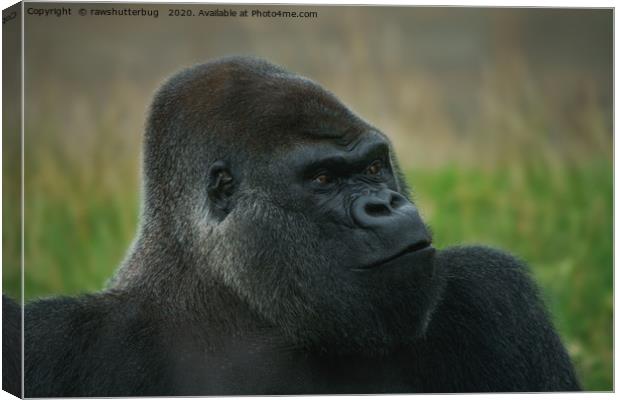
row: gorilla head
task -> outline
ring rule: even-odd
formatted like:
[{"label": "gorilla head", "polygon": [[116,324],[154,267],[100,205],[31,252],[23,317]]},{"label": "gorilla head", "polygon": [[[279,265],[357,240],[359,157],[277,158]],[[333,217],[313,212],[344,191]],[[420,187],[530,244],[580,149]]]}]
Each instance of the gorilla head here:
[{"label": "gorilla head", "polygon": [[116,277],[115,285],[158,288],[158,297],[185,301],[186,307],[200,308],[218,288],[225,288],[256,317],[279,330],[286,339],[297,346],[342,352],[387,351],[410,342],[423,333],[443,285],[441,270],[436,270],[430,235],[409,197],[389,142],[385,135],[352,113],[336,97],[313,82],[261,60],[236,56],[197,66],[177,74],[160,89],[152,106],[145,136],[142,223],[133,251]]}]

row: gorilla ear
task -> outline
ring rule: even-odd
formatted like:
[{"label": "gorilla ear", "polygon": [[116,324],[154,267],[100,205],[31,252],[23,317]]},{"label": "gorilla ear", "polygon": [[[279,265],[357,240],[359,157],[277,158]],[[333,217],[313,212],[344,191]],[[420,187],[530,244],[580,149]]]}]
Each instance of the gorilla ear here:
[{"label": "gorilla ear", "polygon": [[207,192],[211,210],[216,209],[222,218],[232,210],[232,195],[234,191],[234,179],[226,162],[219,160],[212,164],[209,170],[208,175]]}]

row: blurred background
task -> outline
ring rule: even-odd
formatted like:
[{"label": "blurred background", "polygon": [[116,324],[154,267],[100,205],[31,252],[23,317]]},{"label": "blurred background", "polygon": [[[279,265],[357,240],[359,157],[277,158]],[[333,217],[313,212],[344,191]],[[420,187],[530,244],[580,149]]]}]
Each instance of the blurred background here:
[{"label": "blurred background", "polygon": [[[280,18],[168,17],[168,7],[139,4],[133,8],[158,9],[158,17],[80,17],[76,11],[83,6],[72,4],[73,16],[59,17],[25,16],[25,298],[101,290],[120,262],[135,233],[140,197],[140,143],[147,109],[153,93],[166,77],[186,66],[230,54],[258,55],[313,79],[335,93],[358,114],[391,136],[420,208],[433,229],[437,245],[484,243],[504,248],[530,263],[586,390],[612,390],[612,186],[612,10],[341,7],[222,6],[218,8],[316,11],[319,17],[302,19]],[[18,197],[4,190],[4,291],[18,297],[20,236],[7,232],[19,224]],[[6,187],[19,188],[19,168],[2,168]],[[5,127],[5,149],[18,149],[18,135],[9,136]],[[5,151],[6,165],[18,165],[19,151]],[[175,5],[175,9],[212,10],[217,6]],[[82,8],[125,8],[122,4],[86,5]],[[50,4],[29,3],[39,8],[58,7]]]}]

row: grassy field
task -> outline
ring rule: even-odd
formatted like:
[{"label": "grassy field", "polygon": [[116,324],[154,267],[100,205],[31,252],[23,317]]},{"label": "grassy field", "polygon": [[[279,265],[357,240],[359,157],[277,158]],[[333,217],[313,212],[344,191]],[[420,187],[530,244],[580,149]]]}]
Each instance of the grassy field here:
[{"label": "grassy field", "polygon": [[[508,167],[500,170],[468,169],[450,167],[428,170],[415,170],[408,173],[414,197],[432,227],[438,248],[454,244],[481,243],[502,247],[527,261],[540,284],[555,321],[575,362],[584,387],[589,390],[612,390],[612,170],[610,161],[602,161],[591,165],[560,169],[548,169],[544,166]],[[122,258],[134,234],[138,208],[137,179],[129,174],[127,181],[119,187],[134,185],[130,191],[114,191],[70,182],[65,186],[54,185],[44,196],[30,195],[26,201],[26,299],[53,294],[74,294],[101,289]],[[5,239],[5,250],[17,256],[20,246]],[[17,274],[6,274],[7,283],[17,283]]]}]

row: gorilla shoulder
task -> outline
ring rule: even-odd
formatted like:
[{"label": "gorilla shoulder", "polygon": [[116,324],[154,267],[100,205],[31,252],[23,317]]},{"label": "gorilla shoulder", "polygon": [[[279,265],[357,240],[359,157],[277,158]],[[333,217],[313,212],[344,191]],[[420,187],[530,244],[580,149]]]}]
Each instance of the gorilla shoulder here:
[{"label": "gorilla shoulder", "polygon": [[470,245],[466,246],[454,246],[443,249],[438,255],[438,262],[443,263],[440,265],[446,265],[451,273],[455,274],[473,272],[482,273],[498,273],[506,269],[511,270],[517,270],[523,273],[529,273],[529,268],[525,263],[509,253],[492,247],[481,245]]},{"label": "gorilla shoulder", "polygon": [[[164,371],[162,360],[166,353],[166,341],[161,335],[161,322],[156,307],[127,294],[109,291],[105,293],[90,294],[77,297],[58,297],[41,299],[29,302],[26,309],[24,338],[25,388],[27,396],[37,397],[58,396],[65,397],[88,396],[124,396],[152,394],[166,392],[165,380],[158,375]],[[136,370],[149,370],[150,374],[135,374]]]},{"label": "gorilla shoulder", "polygon": [[459,246],[447,248],[437,253],[437,265],[444,273],[447,282],[445,298],[459,296],[459,302],[469,299],[481,310],[489,311],[490,308],[502,305],[506,307],[505,312],[509,312],[513,315],[525,310],[523,304],[537,304],[541,302],[537,287],[530,275],[529,267],[523,262],[509,253],[491,247],[475,245],[476,246]]},{"label": "gorilla shoulder", "polygon": [[[579,390],[579,385],[568,356],[542,300],[537,286],[531,277],[527,265],[509,254],[493,248],[480,246],[450,247],[437,253],[437,269],[443,271],[446,281],[441,301],[432,316],[425,334],[423,350],[420,357],[434,361],[438,352],[444,358],[434,376],[442,375],[441,370],[448,364],[451,369],[444,372],[451,379],[433,378],[434,391],[454,384],[457,375],[458,387],[454,391],[534,391]],[[475,378],[470,376],[472,370],[479,376],[494,377],[474,384]],[[468,361],[457,360],[455,354],[460,354]]]}]

